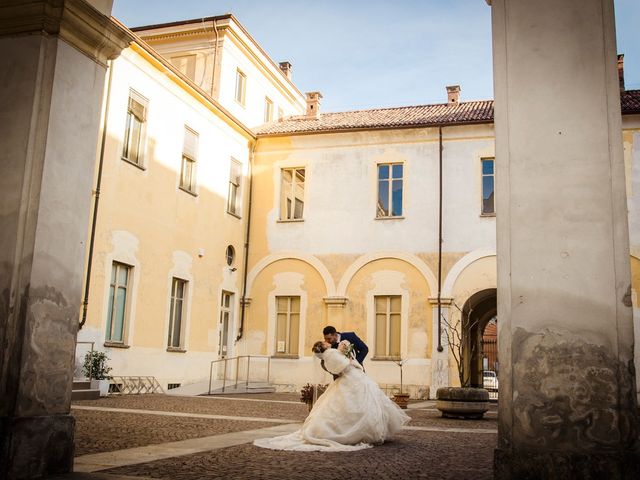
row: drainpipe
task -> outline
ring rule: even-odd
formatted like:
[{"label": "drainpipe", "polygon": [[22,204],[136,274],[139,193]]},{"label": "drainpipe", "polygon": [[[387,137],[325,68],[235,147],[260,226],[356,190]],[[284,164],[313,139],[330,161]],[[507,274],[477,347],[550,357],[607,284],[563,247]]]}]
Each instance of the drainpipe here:
[{"label": "drainpipe", "polygon": [[253,166],[254,154],[257,142],[258,141],[254,141],[250,151],[249,162],[249,196],[248,201],[247,224],[244,248],[244,261],[243,284],[243,288],[241,302],[241,315],[238,335],[236,339],[236,343],[243,337],[245,316],[247,285],[249,248],[250,230],[251,221],[252,203],[252,194]]},{"label": "drainpipe", "polygon": [[100,191],[102,177],[105,149],[110,100],[113,72],[112,60],[108,60],[107,65],[109,73],[107,88],[106,101],[104,114],[102,122],[102,134],[99,161],[98,172],[96,184],[94,206],[92,218],[92,224],[89,242],[89,248],[86,273],[85,282],[85,291],[82,306],[82,317],[80,321],[78,330],[82,329],[87,319],[88,299],[89,295],[91,275],[93,254],[96,230]]},{"label": "drainpipe", "polygon": [[439,223],[438,248],[438,284],[437,299],[438,331],[438,341],[437,352],[443,352],[441,329],[441,286],[442,264],[442,245],[443,241],[442,234],[442,225],[443,221],[442,216],[442,206],[443,190],[442,186],[443,180],[443,151],[442,126],[439,126],[439,213],[438,217]]}]

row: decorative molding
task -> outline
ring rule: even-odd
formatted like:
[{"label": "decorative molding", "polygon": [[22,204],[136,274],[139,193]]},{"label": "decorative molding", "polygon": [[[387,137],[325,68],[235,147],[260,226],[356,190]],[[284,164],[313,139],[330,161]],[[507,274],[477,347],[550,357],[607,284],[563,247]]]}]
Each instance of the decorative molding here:
[{"label": "decorative molding", "polygon": [[240,304],[244,306],[249,307],[252,301],[252,298],[250,297],[245,297],[240,300]]},{"label": "decorative molding", "polygon": [[132,33],[123,26],[100,12],[83,0],[36,0],[29,2],[0,6],[0,37],[35,34],[56,35],[99,64],[105,66],[107,61],[117,58],[120,54],[134,39]]},{"label": "decorative molding", "polygon": [[330,307],[344,307],[348,301],[348,297],[342,297],[335,296],[331,297],[324,297],[323,300],[325,304],[326,305]]},{"label": "decorative molding", "polygon": [[[453,298],[445,297],[441,297],[440,300],[440,304],[443,306],[447,306],[447,307],[451,305],[453,301]],[[438,301],[437,297],[430,297],[428,300],[431,305],[437,306],[438,302]]]}]

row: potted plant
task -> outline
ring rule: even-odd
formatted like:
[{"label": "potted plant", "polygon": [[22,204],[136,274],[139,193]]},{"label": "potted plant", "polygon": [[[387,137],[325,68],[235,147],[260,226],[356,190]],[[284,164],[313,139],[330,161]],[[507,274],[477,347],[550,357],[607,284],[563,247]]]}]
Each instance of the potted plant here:
[{"label": "potted plant", "polygon": [[403,392],[403,360],[394,362],[400,367],[400,391],[394,394],[394,399],[395,403],[403,409],[406,409],[407,407],[410,394]]},{"label": "potted plant", "polygon": [[[484,414],[489,408],[489,392],[483,388],[470,387],[471,379],[469,370],[464,363],[474,351],[470,351],[465,359],[464,352],[464,341],[466,340],[463,329],[471,330],[477,322],[471,320],[471,312],[467,312],[466,319],[463,311],[453,303],[460,312],[460,318],[450,323],[446,318],[441,317],[446,329],[446,338],[456,365],[460,382],[460,387],[447,387],[439,388],[436,393],[436,408],[441,411],[443,417],[454,418],[482,418]],[[472,345],[471,350],[476,346]]]},{"label": "potted plant", "polygon": [[328,384],[322,385],[314,385],[307,383],[302,389],[300,398],[301,402],[306,403],[310,412],[320,395],[328,388]]},{"label": "potted plant", "polygon": [[85,354],[83,368],[83,373],[90,379],[92,388],[97,388],[100,392],[100,396],[107,396],[111,377],[108,373],[113,369],[107,365],[108,358],[105,352],[91,351]]}]

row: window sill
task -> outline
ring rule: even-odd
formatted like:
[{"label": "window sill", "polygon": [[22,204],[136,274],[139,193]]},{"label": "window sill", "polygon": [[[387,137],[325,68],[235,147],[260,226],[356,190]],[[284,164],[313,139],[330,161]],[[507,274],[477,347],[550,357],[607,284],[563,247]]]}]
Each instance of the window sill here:
[{"label": "window sill", "polygon": [[146,167],[141,164],[135,162],[125,157],[121,157],[121,160],[133,166],[134,166],[143,171],[146,171]]},{"label": "window sill", "polygon": [[298,359],[300,358],[299,355],[291,354],[275,354],[270,358],[277,359]]},{"label": "window sill", "polygon": [[110,348],[119,348],[126,349],[130,348],[130,346],[126,344],[122,343],[120,343],[105,341],[103,345],[104,346]]},{"label": "window sill", "polygon": [[187,193],[193,196],[194,197],[198,197],[198,194],[195,192],[181,186],[179,186],[179,189],[186,193]]},{"label": "window sill", "polygon": [[228,210],[227,211],[226,213],[238,219],[240,219],[242,218],[239,214],[232,212]]},{"label": "window sill", "polygon": [[381,216],[379,217],[375,217],[375,220],[401,220],[406,218],[403,216]]},{"label": "window sill", "polygon": [[188,351],[181,347],[167,347],[166,351],[169,352],[182,353],[186,353],[186,351]]},{"label": "window sill", "polygon": [[370,359],[373,361],[390,361],[397,362],[401,361],[401,358],[399,357],[387,357],[379,356],[375,356]]},{"label": "window sill", "polygon": [[496,216],[496,214],[494,213],[482,213],[478,216],[482,217],[493,218],[497,217]]},{"label": "window sill", "polygon": [[280,219],[276,221],[278,222],[276,223],[297,223],[304,222],[304,219]]}]

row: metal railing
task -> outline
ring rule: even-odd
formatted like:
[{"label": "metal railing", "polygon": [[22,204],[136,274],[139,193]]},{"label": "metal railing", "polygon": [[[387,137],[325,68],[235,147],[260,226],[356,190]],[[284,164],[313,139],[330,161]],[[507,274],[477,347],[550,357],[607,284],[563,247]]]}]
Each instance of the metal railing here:
[{"label": "metal railing", "polygon": [[92,378],[93,358],[93,354],[94,350],[95,342],[91,341],[77,341],[76,344],[76,353],[77,351],[77,346],[80,344],[86,344],[91,345],[91,350],[90,348],[91,355],[91,359],[92,359],[89,364],[89,372],[88,379],[91,380]]},{"label": "metal railing", "polygon": [[250,376],[250,372],[251,360],[258,358],[267,359],[266,383],[269,383],[270,377],[270,366],[271,356],[252,355],[240,355],[240,356],[224,358],[211,361],[208,394],[211,394],[212,389],[213,373],[214,365],[224,362],[224,368],[222,378],[223,382],[222,391],[224,394],[227,384],[227,366],[230,361],[235,361],[235,382],[233,388],[236,389],[239,383],[240,359],[247,358],[245,386],[248,388]]}]

